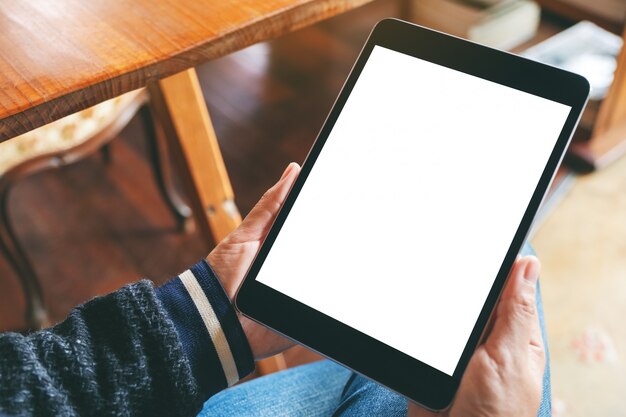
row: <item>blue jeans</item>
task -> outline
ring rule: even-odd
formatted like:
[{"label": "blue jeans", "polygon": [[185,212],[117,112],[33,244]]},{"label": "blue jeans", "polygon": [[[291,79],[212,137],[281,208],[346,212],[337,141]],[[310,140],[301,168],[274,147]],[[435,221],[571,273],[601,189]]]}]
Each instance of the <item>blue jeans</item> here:
[{"label": "blue jeans", "polygon": [[[327,360],[301,366],[259,378],[236,386],[215,395],[206,402],[199,416],[203,417],[216,416],[253,416],[257,417],[292,416],[381,416],[391,417],[406,416],[407,410],[406,400],[401,396],[331,361]],[[546,365],[543,382],[543,396],[538,417],[551,417],[551,399],[549,355],[540,290],[538,285],[537,298],[538,313],[546,352]],[[530,247],[525,247],[522,253],[527,254],[532,253]]]}]

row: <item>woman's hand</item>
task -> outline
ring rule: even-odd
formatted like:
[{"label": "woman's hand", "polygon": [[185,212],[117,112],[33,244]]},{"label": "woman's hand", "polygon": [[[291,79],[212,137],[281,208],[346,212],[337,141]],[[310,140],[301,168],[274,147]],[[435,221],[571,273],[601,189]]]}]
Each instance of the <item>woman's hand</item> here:
[{"label": "woman's hand", "polygon": [[[496,311],[496,315],[493,327],[485,342],[474,353],[463,377],[456,397],[450,409],[444,412],[443,416],[454,417],[536,417],[541,400],[542,390],[542,380],[545,364],[545,355],[536,308],[536,285],[540,268],[538,260],[534,257],[526,257],[517,260]],[[432,417],[440,415],[426,410],[409,402],[409,417]]]},{"label": "woman's hand", "polygon": [[[216,273],[229,298],[233,301],[236,292],[259,249],[288,193],[299,173],[300,169],[299,164],[291,163],[287,168],[278,182],[264,194],[261,199],[246,217],[238,228],[217,245],[207,257],[208,262]],[[255,359],[259,360],[273,355],[291,347],[293,343],[272,331],[240,315],[239,319],[250,344]]]}]

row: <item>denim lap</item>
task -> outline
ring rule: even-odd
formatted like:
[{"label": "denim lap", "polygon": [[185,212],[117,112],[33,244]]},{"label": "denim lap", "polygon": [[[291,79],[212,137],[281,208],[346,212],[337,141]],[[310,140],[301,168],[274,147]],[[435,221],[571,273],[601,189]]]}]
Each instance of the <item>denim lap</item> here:
[{"label": "denim lap", "polygon": [[230,388],[215,395],[206,402],[199,416],[204,417],[215,416],[266,417],[286,416],[303,417],[330,416],[339,404],[343,390],[351,376],[351,371],[330,361],[321,361],[293,368],[252,380]]}]

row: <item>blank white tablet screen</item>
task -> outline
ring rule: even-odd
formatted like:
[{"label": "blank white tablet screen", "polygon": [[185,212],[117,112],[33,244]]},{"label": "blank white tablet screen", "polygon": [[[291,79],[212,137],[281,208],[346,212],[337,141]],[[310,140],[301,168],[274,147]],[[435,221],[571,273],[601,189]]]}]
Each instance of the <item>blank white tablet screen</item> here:
[{"label": "blank white tablet screen", "polygon": [[447,374],[452,375],[522,217],[570,111],[571,107],[377,46],[367,62],[294,205],[257,276],[257,280]]}]

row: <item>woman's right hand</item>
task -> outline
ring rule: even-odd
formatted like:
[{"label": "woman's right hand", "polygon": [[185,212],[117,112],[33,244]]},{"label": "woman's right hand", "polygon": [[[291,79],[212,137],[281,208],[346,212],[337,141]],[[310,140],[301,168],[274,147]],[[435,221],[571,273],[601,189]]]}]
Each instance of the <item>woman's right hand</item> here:
[{"label": "woman's right hand", "polygon": [[539,262],[535,257],[529,256],[517,260],[498,306],[493,327],[485,342],[475,351],[469,363],[452,406],[441,414],[430,412],[410,402],[408,415],[414,417],[433,417],[441,415],[451,417],[536,417],[542,396],[542,382],[545,363],[545,354],[536,306],[536,288],[540,267]]}]

